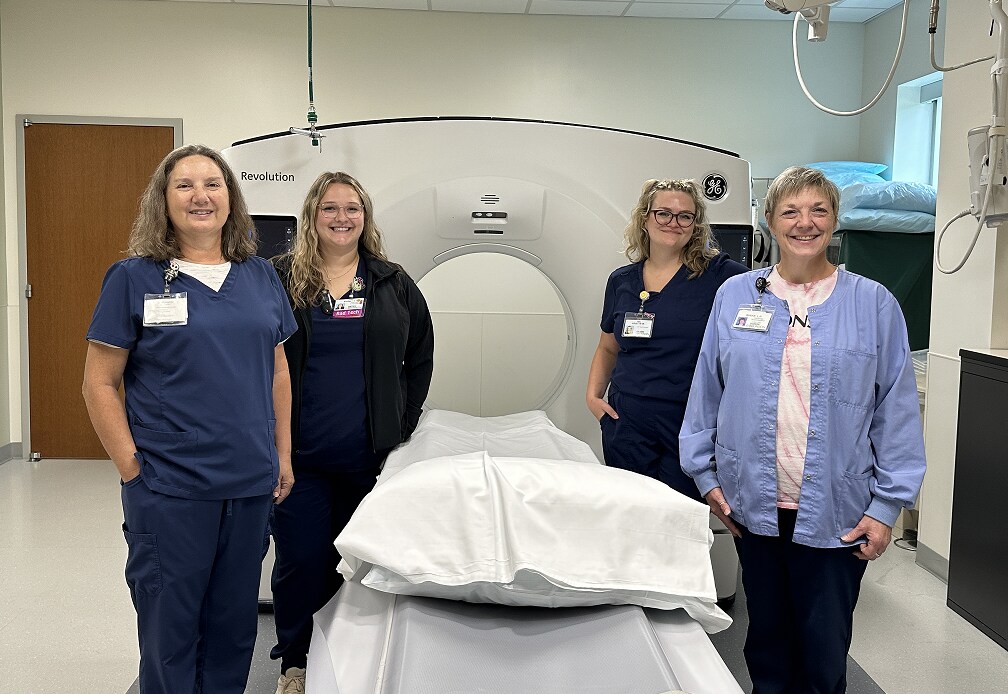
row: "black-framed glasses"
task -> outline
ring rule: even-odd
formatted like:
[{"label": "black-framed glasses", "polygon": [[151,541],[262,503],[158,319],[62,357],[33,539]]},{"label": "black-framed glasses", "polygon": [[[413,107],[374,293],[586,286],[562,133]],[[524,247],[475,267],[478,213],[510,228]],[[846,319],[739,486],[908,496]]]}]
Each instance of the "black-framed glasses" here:
[{"label": "black-framed glasses", "polygon": [[666,209],[656,209],[650,211],[658,225],[664,225],[670,224],[674,218],[678,226],[685,228],[690,226],[694,223],[696,216],[694,213],[683,211],[676,213]]},{"label": "black-framed glasses", "polygon": [[352,203],[342,207],[332,203],[325,203],[319,206],[319,210],[324,217],[329,218],[336,218],[341,208],[349,219],[354,219],[358,218],[363,214],[364,210],[362,206]]}]

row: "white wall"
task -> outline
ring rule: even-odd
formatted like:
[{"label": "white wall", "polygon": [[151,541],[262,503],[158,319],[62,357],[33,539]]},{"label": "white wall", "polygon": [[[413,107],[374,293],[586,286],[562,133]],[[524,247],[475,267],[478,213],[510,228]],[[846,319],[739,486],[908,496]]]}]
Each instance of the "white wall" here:
[{"label": "white wall", "polygon": [[[9,353],[8,344],[10,339],[17,341],[17,329],[9,330],[8,317],[13,312],[3,309],[0,313],[0,448],[11,441],[11,425],[10,402],[16,397],[10,389],[9,375],[14,369],[8,366]],[[0,117],[0,142],[6,143],[6,134],[10,129],[7,118],[3,110],[3,61],[2,50],[0,50]],[[5,263],[0,263],[0,292],[6,293],[8,268]],[[0,228],[3,228],[6,217],[4,196],[0,190]],[[0,180],[6,180],[4,174],[4,161],[7,157],[1,157],[0,162]],[[0,10],[0,38],[3,34],[3,12]],[[0,455],[0,462],[6,459],[6,455]],[[3,396],[8,392],[12,393],[10,397]],[[4,257],[10,257],[9,253]],[[13,325],[17,325],[16,320]]]},{"label": "white wall", "polygon": [[[734,150],[752,162],[753,176],[772,176],[794,162],[854,157],[859,147],[857,119],[833,120],[806,102],[795,80],[790,57],[790,23],[505,15],[320,8],[314,9],[316,102],[322,122],[433,115],[482,115],[557,120],[651,132]],[[7,257],[7,318],[10,331],[10,431],[20,432],[20,348],[16,333],[21,303],[16,271],[19,258],[14,114],[183,118],[185,139],[221,148],[235,141],[304,124],[307,101],[305,9],[297,6],[188,2],[122,2],[115,0],[1,0],[0,8]],[[832,95],[843,104],[860,99],[864,29],[861,25],[833,23],[828,43],[803,46],[806,74],[828,78]],[[655,176],[674,175],[674,161]]]},{"label": "white wall", "polygon": [[[889,89],[874,107],[860,116],[859,159],[867,161],[876,161],[892,167],[898,85],[935,72],[931,65],[927,28],[929,16],[930,0],[911,0],[903,53]],[[902,9],[901,3],[867,23],[865,29],[861,101],[857,103],[834,101],[832,94],[819,97],[820,102],[837,109],[850,110],[867,103],[876,95],[890,69],[899,38]],[[947,2],[940,16],[936,44],[937,60],[942,62],[945,15],[951,11]],[[890,177],[888,170],[883,176]]]},{"label": "white wall", "polygon": [[[984,230],[970,260],[959,273],[949,276],[934,272],[927,405],[925,428],[928,468],[923,487],[918,540],[925,551],[918,551],[918,561],[939,574],[947,570],[951,517],[959,386],[960,348],[1008,348],[1008,336],[1005,332],[1008,308],[1005,284],[1008,279],[1008,230]],[[965,136],[970,128],[990,123],[990,61],[945,74],[944,85],[937,214],[939,226],[969,205],[968,157]],[[996,52],[996,41],[988,36],[990,17],[988,3],[960,0],[943,9],[946,15],[945,62],[951,65]],[[940,250],[944,265],[952,266],[961,257],[976,227],[971,216],[954,224]]]}]

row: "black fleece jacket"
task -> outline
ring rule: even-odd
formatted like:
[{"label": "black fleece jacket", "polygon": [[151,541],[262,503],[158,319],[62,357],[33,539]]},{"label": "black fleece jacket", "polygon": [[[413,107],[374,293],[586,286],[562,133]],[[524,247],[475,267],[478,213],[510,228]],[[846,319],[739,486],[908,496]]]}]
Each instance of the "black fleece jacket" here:
[{"label": "black fleece jacket", "polygon": [[[426,301],[415,283],[399,265],[378,259],[360,249],[370,278],[365,289],[364,344],[364,372],[366,399],[372,446],[375,452],[387,451],[409,438],[416,427],[430,386],[433,368],[434,330]],[[291,376],[292,398],[292,450],[296,453],[299,447],[303,379],[311,340],[312,323],[309,308],[297,308],[290,301],[299,330],[283,344]],[[279,275],[289,293],[289,260],[279,256],[274,262]]]}]

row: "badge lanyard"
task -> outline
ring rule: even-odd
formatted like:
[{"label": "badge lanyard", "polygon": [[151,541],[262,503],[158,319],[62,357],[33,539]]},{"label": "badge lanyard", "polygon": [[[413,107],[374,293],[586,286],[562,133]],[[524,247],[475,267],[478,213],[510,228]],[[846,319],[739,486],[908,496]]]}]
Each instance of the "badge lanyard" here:
[{"label": "badge lanyard", "polygon": [[178,263],[173,259],[169,263],[163,274],[164,284],[164,291],[160,294],[152,294],[148,293],[144,295],[144,312],[143,323],[144,327],[159,326],[186,325],[188,321],[187,300],[187,292],[171,293],[170,288],[170,283],[178,277],[180,270]]},{"label": "badge lanyard", "polygon": [[635,313],[626,313],[624,317],[622,336],[633,338],[650,338],[652,335],[654,320],[654,313],[644,313],[644,304],[650,297],[650,293],[644,289],[639,295],[641,301],[639,311]]},{"label": "badge lanyard", "polygon": [[323,290],[322,304],[321,309],[326,315],[336,319],[359,318],[364,316],[365,302],[365,297],[354,297],[354,293],[362,291],[366,286],[363,278],[356,276],[349,285],[350,296],[346,298],[335,299],[327,289]]},{"label": "badge lanyard", "polygon": [[744,304],[740,306],[732,325],[733,329],[767,333],[775,309],[763,306],[763,294],[769,284],[765,276],[759,276],[755,282],[755,287],[758,293],[756,304]]}]

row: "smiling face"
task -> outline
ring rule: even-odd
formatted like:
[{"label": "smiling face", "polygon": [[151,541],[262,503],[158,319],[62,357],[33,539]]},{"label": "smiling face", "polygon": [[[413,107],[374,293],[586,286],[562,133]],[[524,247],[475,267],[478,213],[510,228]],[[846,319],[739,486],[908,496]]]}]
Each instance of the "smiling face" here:
[{"label": "smiling face", "polygon": [[[319,242],[319,247],[324,256],[330,253],[343,254],[357,247],[365,222],[364,206],[360,197],[352,186],[341,183],[332,183],[326,189],[315,211],[315,227]],[[334,216],[330,218],[324,214],[323,209],[329,209],[338,208]],[[351,211],[355,208],[361,211],[359,215],[355,217],[347,214],[348,207]]]},{"label": "smiling face", "polygon": [[181,244],[204,245],[207,237],[216,236],[219,240],[222,229],[230,213],[230,199],[223,173],[213,160],[201,155],[192,155],[180,159],[169,174],[165,194],[167,213],[173,229]]},{"label": "smiling face", "polygon": [[[678,223],[676,215],[685,212],[696,215],[696,207],[690,195],[682,191],[676,190],[659,190],[655,195],[648,211],[644,226],[650,241],[650,253],[653,255],[663,249],[679,255],[695,231],[695,221],[683,226]],[[662,210],[672,213],[671,219],[666,224],[661,224],[656,220],[654,212]]]},{"label": "smiling face", "polygon": [[806,187],[797,193],[779,200],[772,215],[767,215],[767,221],[780,249],[782,262],[825,262],[827,249],[833,232],[837,225],[837,216],[829,197],[825,192],[813,187]]}]

